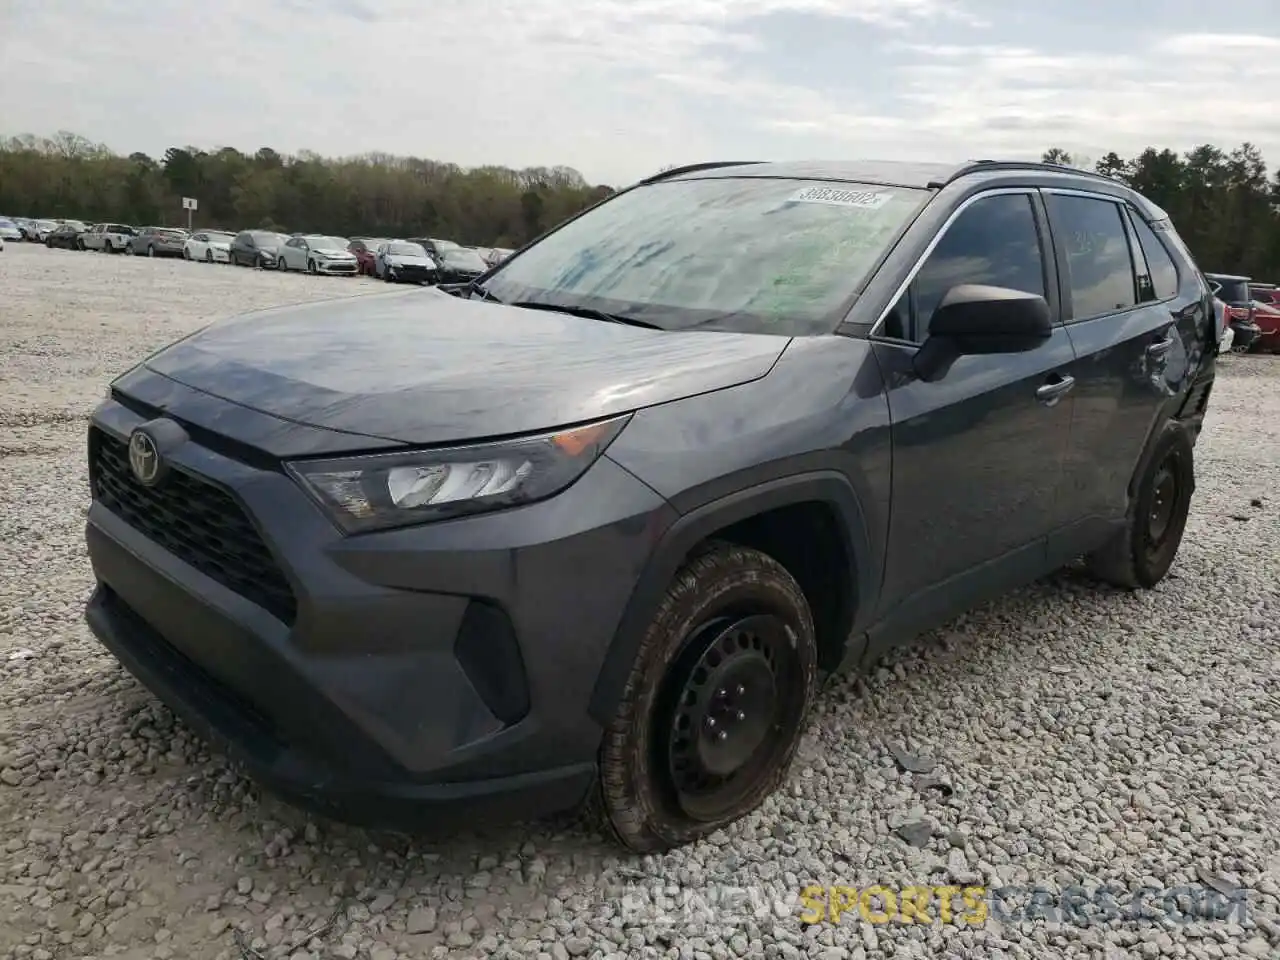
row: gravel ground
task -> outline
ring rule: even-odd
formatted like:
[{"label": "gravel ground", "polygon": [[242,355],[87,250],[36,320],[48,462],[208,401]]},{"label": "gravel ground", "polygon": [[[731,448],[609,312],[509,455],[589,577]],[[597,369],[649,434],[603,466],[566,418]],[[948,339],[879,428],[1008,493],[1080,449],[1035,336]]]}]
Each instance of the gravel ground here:
[{"label": "gravel ground", "polygon": [[[80,620],[92,577],[81,540],[86,494],[83,421],[110,378],[146,353],[211,318],[262,306],[379,291],[375,283],[10,246],[0,256],[0,490],[0,958],[371,958],[468,956],[589,957],[971,957],[1280,956],[1280,802],[1277,644],[1280,633],[1280,359],[1231,357],[1222,364],[1198,458],[1199,487],[1179,562],[1160,589],[1132,596],[1097,588],[1070,571],[983,608],[927,637],[864,679],[833,679],[788,785],[759,812],[711,841],[661,857],[628,858],[572,821],[437,839],[372,834],[312,819],[261,793],[181,726],[100,649]],[[922,924],[801,923],[801,886],[950,883],[1003,885],[1249,888],[1247,918],[1162,922]]]}]

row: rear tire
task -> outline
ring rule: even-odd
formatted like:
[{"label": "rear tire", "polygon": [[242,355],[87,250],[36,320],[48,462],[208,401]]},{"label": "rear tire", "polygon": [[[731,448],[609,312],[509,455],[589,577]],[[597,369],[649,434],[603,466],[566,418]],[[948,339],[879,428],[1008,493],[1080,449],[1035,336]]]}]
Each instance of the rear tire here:
[{"label": "rear tire", "polygon": [[643,638],[615,716],[607,728],[600,754],[600,779],[596,798],[604,825],[623,845],[637,852],[655,852],[686,844],[741,818],[761,804],[787,777],[817,686],[817,647],[811,614],[801,587],[781,564],[761,552],[730,544],[715,544],[687,560],[664,595]]},{"label": "rear tire", "polygon": [[1124,527],[1103,547],[1085,559],[1089,573],[1101,581],[1126,590],[1151,589],[1163,579],[1175,560],[1185,528],[1195,487],[1193,446],[1185,431],[1171,424],[1159,439],[1141,478]]},{"label": "rear tire", "polygon": [[155,249],[153,245],[148,245],[147,252],[147,257],[156,257]]},{"label": "rear tire", "polygon": [[318,272],[315,260],[309,259],[307,263],[307,272],[315,276]]},{"label": "rear tire", "polygon": [[207,249],[204,258],[207,263],[213,263],[213,256],[211,250]]}]

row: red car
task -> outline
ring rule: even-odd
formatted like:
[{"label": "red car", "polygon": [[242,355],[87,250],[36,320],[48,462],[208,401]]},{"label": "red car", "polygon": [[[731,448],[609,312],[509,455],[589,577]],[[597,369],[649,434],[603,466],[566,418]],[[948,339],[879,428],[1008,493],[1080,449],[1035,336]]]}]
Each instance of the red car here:
[{"label": "red car", "polygon": [[372,277],[376,276],[375,265],[375,257],[378,246],[389,241],[378,238],[356,238],[349,243],[348,250],[357,257],[358,274]]},{"label": "red car", "polygon": [[1261,333],[1254,349],[1263,352],[1280,353],[1280,290],[1273,284],[1249,284],[1249,293],[1254,305],[1254,321],[1260,329]]}]

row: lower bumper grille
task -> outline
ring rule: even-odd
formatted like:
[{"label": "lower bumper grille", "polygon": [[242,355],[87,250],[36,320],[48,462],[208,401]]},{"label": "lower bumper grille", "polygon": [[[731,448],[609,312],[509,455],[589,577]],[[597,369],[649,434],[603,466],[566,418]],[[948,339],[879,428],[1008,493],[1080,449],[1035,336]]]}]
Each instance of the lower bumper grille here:
[{"label": "lower bumper grille", "polygon": [[136,480],[129,465],[127,444],[95,427],[90,433],[90,474],[94,497],[110,511],[187,564],[264,609],[289,626],[296,619],[296,598],[282,571],[244,510],[226,490],[185,472],[174,469],[159,487],[146,487]]}]

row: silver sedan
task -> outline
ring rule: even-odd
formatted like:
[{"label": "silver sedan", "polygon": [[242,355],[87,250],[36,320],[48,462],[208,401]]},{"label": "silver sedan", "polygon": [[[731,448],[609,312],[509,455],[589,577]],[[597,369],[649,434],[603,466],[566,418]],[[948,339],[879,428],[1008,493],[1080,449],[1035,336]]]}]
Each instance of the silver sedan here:
[{"label": "silver sedan", "polygon": [[356,275],[358,271],[358,260],[347,248],[350,242],[344,238],[322,235],[303,235],[292,237],[277,249],[276,267],[280,270],[304,270],[313,274],[331,274]]}]

